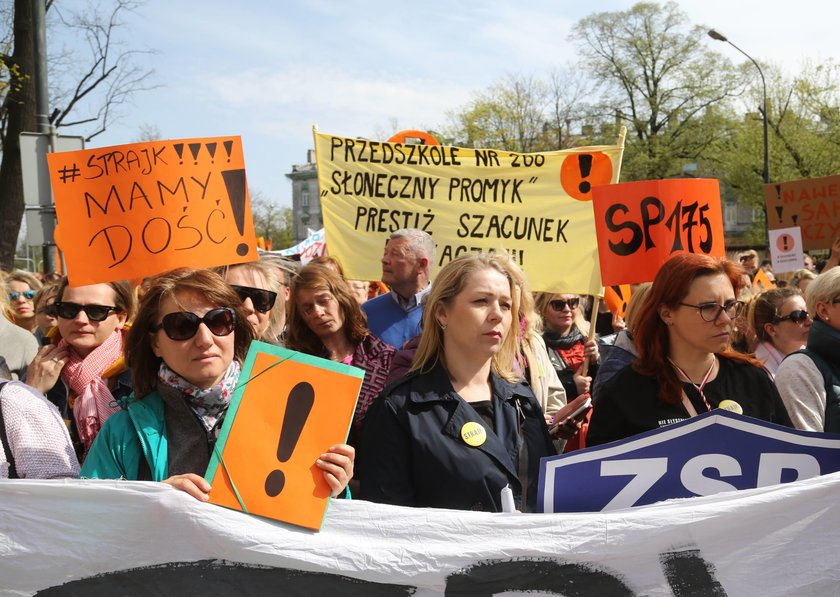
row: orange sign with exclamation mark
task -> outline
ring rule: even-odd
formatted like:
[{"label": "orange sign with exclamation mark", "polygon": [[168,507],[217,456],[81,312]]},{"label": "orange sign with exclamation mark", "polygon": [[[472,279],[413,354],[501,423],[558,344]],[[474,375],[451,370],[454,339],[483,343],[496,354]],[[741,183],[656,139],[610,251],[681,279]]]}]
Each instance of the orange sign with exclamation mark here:
[{"label": "orange sign with exclamation mark", "polygon": [[576,153],[565,158],[561,166],[560,177],[561,185],[568,195],[580,201],[592,201],[591,190],[593,186],[608,184],[612,181],[613,172],[612,161],[607,154],[600,152]]},{"label": "orange sign with exclamation mark", "polygon": [[214,452],[205,476],[212,486],[210,497],[212,503],[314,529],[320,529],[329,499],[330,489],[315,462],[329,447],[346,441],[364,374],[363,370],[255,341],[251,346]]}]

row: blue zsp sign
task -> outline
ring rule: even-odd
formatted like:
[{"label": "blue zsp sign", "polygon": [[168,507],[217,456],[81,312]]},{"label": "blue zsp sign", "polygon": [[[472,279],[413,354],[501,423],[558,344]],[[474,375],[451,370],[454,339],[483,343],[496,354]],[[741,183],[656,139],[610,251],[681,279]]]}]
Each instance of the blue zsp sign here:
[{"label": "blue zsp sign", "polygon": [[716,410],[680,423],[618,442],[542,460],[538,509],[543,512],[595,512],[644,505],[668,499],[711,495],[719,492],[762,487],[804,479],[840,471],[840,435],[798,431],[721,410]]}]

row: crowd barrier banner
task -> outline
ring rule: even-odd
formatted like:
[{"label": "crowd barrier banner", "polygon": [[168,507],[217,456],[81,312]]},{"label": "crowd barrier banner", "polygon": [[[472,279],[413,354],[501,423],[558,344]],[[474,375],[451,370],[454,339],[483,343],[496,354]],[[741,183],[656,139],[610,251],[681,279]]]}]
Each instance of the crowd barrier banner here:
[{"label": "crowd barrier banner", "polygon": [[597,266],[597,249],[591,203],[593,186],[617,182],[623,146],[586,147],[563,151],[521,154],[496,150],[380,142],[333,136],[315,132],[320,197],[330,255],[339,258],[349,279],[374,280],[381,278],[381,255],[391,233],[402,228],[418,228],[431,234],[437,244],[435,271],[462,253],[485,250],[507,250],[528,276],[533,290],[600,294],[601,284]]},{"label": "crowd barrier banner", "polygon": [[764,190],[768,229],[772,230],[797,226],[801,227],[804,250],[821,249],[830,248],[834,239],[840,235],[840,174],[824,177],[766,184]]},{"label": "crowd barrier banner", "polygon": [[538,510],[546,512],[582,512],[605,511],[649,504],[672,498],[685,498],[790,482],[840,471],[840,435],[799,431],[719,409],[625,440],[542,459]]},{"label": "crowd barrier banner", "polygon": [[205,476],[213,487],[209,497],[212,503],[276,519],[316,530],[320,528],[330,499],[330,489],[315,461],[331,446],[346,442],[365,370],[253,340]]},{"label": "crowd barrier banner", "polygon": [[624,183],[597,187],[592,190],[601,272],[604,285],[632,284],[652,281],[661,265],[673,255],[680,253],[700,253],[721,257],[725,257],[725,245],[719,186],[719,181],[712,179],[670,179]]},{"label": "crowd barrier banner", "polygon": [[834,474],[789,484],[668,502],[609,513],[537,514],[497,514],[397,507],[336,499],[329,511],[320,534],[201,502],[162,483],[118,481],[0,481],[0,591],[4,595],[100,595],[261,594],[272,595],[413,596],[418,597],[514,595],[529,591],[544,594],[609,597],[614,596],[686,597],[690,595],[786,597],[824,596],[835,593],[840,579],[840,499],[840,475]]},{"label": "crowd barrier banner", "polygon": [[50,153],[47,157],[58,222],[56,242],[64,253],[72,285],[83,285],[123,279],[137,279],[181,266],[206,267],[257,260],[256,239],[250,207],[241,141],[239,136],[147,142],[70,152]]}]

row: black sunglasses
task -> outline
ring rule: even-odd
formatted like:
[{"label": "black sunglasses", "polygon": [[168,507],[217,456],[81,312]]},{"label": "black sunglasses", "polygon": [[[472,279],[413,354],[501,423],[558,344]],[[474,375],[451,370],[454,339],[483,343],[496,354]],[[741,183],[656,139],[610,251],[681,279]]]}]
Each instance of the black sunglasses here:
[{"label": "black sunglasses", "polygon": [[225,307],[209,310],[202,318],[190,312],[178,312],[170,313],[164,316],[161,323],[151,326],[152,331],[156,332],[162,329],[171,340],[180,341],[191,339],[195,336],[201,323],[205,324],[212,334],[216,336],[226,336],[233,332],[236,321],[236,315],[232,308]]},{"label": "black sunglasses", "polygon": [[53,305],[57,316],[63,319],[75,319],[80,311],[84,311],[87,317],[90,321],[99,322],[103,321],[108,317],[111,312],[122,312],[122,309],[114,306],[107,306],[91,304],[87,305],[82,305],[71,302],[56,301]]},{"label": "black sunglasses", "polygon": [[550,301],[549,304],[554,311],[560,311],[564,310],[567,306],[573,310],[579,305],[580,300],[579,296],[574,298],[564,299],[558,299]]},{"label": "black sunglasses", "polygon": [[37,313],[44,314],[50,317],[57,317],[57,309],[54,303],[45,306],[41,308],[37,309]]},{"label": "black sunglasses", "polygon": [[772,323],[777,324],[783,321],[787,321],[788,320],[796,324],[801,324],[805,322],[811,318],[807,311],[803,310],[796,310],[783,317],[778,317],[774,319]]},{"label": "black sunglasses", "polygon": [[246,298],[250,298],[255,310],[261,313],[265,313],[269,311],[273,308],[277,297],[277,293],[272,291],[245,286],[231,285],[234,291],[236,291],[243,303]]}]

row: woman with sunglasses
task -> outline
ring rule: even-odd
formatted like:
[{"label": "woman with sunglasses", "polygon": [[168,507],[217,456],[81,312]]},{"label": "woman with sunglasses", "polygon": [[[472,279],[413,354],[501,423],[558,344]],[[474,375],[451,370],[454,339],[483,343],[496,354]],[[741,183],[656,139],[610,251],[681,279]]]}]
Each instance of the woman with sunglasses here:
[{"label": "woman with sunglasses", "polygon": [[37,292],[42,286],[41,282],[32,274],[22,271],[14,271],[6,277],[6,284],[9,290],[8,296],[9,302],[14,314],[14,320],[17,325],[33,333],[37,328],[34,298]]},{"label": "woman with sunglasses", "polygon": [[37,292],[34,297],[37,327],[35,333],[39,346],[48,344],[51,342],[48,336],[49,331],[57,325],[57,319],[56,310],[54,305],[59,285],[58,283],[51,283],[43,286]]},{"label": "woman with sunglasses", "polygon": [[[155,277],[141,301],[138,313],[128,337],[126,357],[134,381],[136,398],[127,409],[110,418],[94,444],[82,468],[81,477],[163,481],[205,502],[211,488],[203,477],[241,371],[241,367],[254,333],[236,294],[219,275],[211,271],[182,268]],[[354,452],[348,445],[332,446],[317,462],[335,497],[343,491],[352,475]]]},{"label": "woman with sunglasses", "polygon": [[13,380],[25,379],[27,368],[37,354],[38,345],[34,335],[14,323],[8,303],[8,293],[1,291],[4,286],[0,285],[0,360],[4,360],[8,371],[8,377]]},{"label": "woman with sunglasses", "polygon": [[619,372],[600,390],[588,430],[587,445],[602,444],[660,428],[718,407],[722,402],[736,410],[732,402],[737,403],[744,415],[789,426],[791,422],[772,379],[756,359],[734,352],[730,346],[733,322],[743,310],[743,302],[737,299],[736,289],[742,268],[731,262],[697,254],[680,254],[669,259],[657,273],[633,332],[639,356],[633,363]]},{"label": "woman with sunglasses", "polygon": [[802,430],[840,433],[840,267],[834,267],[817,276],[808,287],[805,294],[805,300],[809,314],[814,318],[809,330],[805,349],[794,352],[784,359],[776,372],[776,384],[793,421],[795,427]]},{"label": "woman with sunglasses", "polygon": [[363,422],[368,409],[384,387],[395,349],[372,335],[367,326],[367,319],[343,278],[330,265],[310,263],[302,268],[293,282],[288,334],[286,345],[291,349],[359,367],[366,372],[359,396],[348,443],[358,448],[360,444]]},{"label": "woman with sunglasses", "polygon": [[[543,318],[544,326],[543,338],[547,346],[551,360],[569,399],[589,392],[593,378],[597,370],[599,353],[596,340],[587,340],[588,324],[583,318],[580,306],[580,296],[571,294],[561,294],[539,293],[536,298],[536,308]],[[589,367],[586,375],[582,374],[583,360],[589,358]]]},{"label": "woman with sunglasses", "polygon": [[82,460],[89,449],[101,427],[110,416],[121,409],[121,405],[132,391],[131,378],[124,361],[124,331],[134,312],[134,294],[129,284],[125,281],[70,287],[66,278],[59,285],[54,304],[57,322],[54,344],[42,347],[27,370],[26,382],[43,393],[54,392],[53,388],[60,379],[66,387],[68,409],[72,409],[79,449]]},{"label": "woman with sunglasses", "polygon": [[783,359],[789,354],[801,349],[805,346],[812,321],[801,293],[796,287],[782,287],[768,290],[760,293],[751,299],[747,321],[750,331],[754,334],[758,342],[755,352],[755,356],[771,374],[775,374]]},{"label": "woman with sunglasses", "polygon": [[[270,343],[279,344],[281,340],[279,336],[270,332],[272,321],[272,313],[276,305],[281,286],[273,268],[260,261],[227,266],[215,269],[233,289],[239,297],[247,319],[254,329],[256,339]],[[280,307],[285,311],[285,301],[281,301]]]}]

